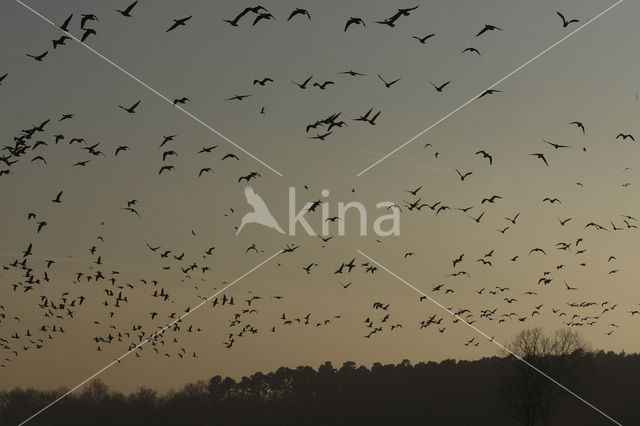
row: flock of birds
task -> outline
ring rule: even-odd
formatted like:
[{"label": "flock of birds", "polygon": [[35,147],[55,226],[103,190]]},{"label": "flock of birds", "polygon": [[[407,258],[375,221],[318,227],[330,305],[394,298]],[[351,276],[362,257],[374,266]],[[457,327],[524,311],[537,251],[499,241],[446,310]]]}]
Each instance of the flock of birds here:
[{"label": "flock of birds", "polygon": [[[2,265],[3,285],[12,275],[11,292],[31,298],[41,322],[37,328],[23,326],[23,316],[10,311],[10,299],[4,299],[0,309],[0,367],[9,367],[23,352],[41,349],[78,320],[83,321],[90,315],[96,331],[93,342],[97,351],[106,350],[107,345],[122,343],[138,357],[150,353],[169,358],[198,358],[197,350],[184,342],[184,336],[205,331],[205,327],[181,318],[190,312],[190,303],[178,309],[174,303],[183,303],[175,293],[180,291],[162,273],[177,273],[183,285],[190,285],[199,299],[208,300],[204,283],[210,282],[211,260],[220,249],[207,240],[199,253],[188,253],[181,249],[143,242],[137,243],[160,263],[157,273],[133,278],[108,265],[114,265],[102,252],[105,242],[103,221],[86,249],[91,260],[70,277],[50,277],[61,262],[38,251],[38,236],[47,232],[49,210],[64,208],[66,191],[62,188],[47,199],[40,211],[26,211],[24,227],[28,236],[21,254]],[[470,306],[449,308],[455,315],[431,313],[417,323],[408,324],[394,318],[390,301],[375,301],[364,321],[364,338],[371,339],[383,333],[412,328],[442,334],[460,322],[524,323],[542,315],[555,317],[568,327],[600,327],[602,334],[611,335],[619,325],[609,317],[622,308],[629,317],[640,316],[640,307],[623,307],[610,300],[579,300],[579,286],[561,279],[561,272],[568,267],[586,268],[587,239],[578,234],[574,239],[557,242],[554,247],[533,247],[526,253],[500,253],[493,249],[480,253],[461,251],[452,258],[449,273],[429,291],[435,295],[472,294],[490,306],[477,309]],[[115,161],[133,150],[135,146],[92,143],[90,135],[69,135],[64,126],[77,119],[76,114],[67,113],[38,120],[39,124],[17,131],[12,142],[2,148],[0,178],[9,180],[16,169],[32,164],[47,168],[49,156],[59,156],[55,146],[65,144],[86,153],[86,160],[70,162],[69,167],[89,167],[99,159]],[[225,293],[207,302],[211,309],[224,310],[229,330],[221,344],[230,350],[242,340],[258,334],[274,333],[294,327],[327,328],[344,319],[342,314],[324,315],[307,312],[285,312],[269,319],[255,319],[261,309],[278,310],[285,297],[277,294],[261,295],[248,291],[242,295]],[[457,280],[470,280],[474,268],[491,268],[498,263],[519,262],[523,256],[552,256],[551,249],[558,253],[554,258],[564,260],[541,272],[538,281],[524,291],[513,286],[487,285],[470,288]],[[473,205],[460,207],[440,200],[428,200],[422,185],[402,190],[401,201],[388,207],[406,214],[459,215],[480,225],[493,204],[504,202],[502,194],[488,194]],[[218,145],[203,146],[191,152],[184,152],[177,143],[178,134],[158,138],[159,175],[166,177],[177,170],[172,160],[181,155],[216,159],[218,163],[233,164],[232,184],[247,183],[262,177],[259,172],[247,167],[238,154],[223,151]],[[300,278],[323,273],[345,291],[351,291],[353,284],[379,272],[378,264],[352,256],[328,267],[309,260],[298,266]],[[353,122],[374,126],[380,123],[383,111],[371,108],[347,118],[339,111],[305,125],[305,133],[310,139],[324,141],[337,130]],[[267,9],[260,5],[246,8],[223,22],[233,27],[263,25],[278,18]],[[618,232],[638,231],[638,220],[630,214],[623,213],[606,223],[587,222],[581,231]],[[131,302],[141,306],[154,306],[144,320],[128,325],[119,320],[119,311]],[[79,40],[84,43],[97,35],[97,15],[86,13],[79,17]],[[419,6],[396,10],[373,24],[397,28],[403,20],[419,11]],[[339,83],[329,80],[317,80],[311,75],[290,83],[302,90],[325,90]],[[71,13],[59,27],[64,34],[51,41],[54,51],[65,45],[78,18]],[[568,302],[541,300],[546,289],[558,283],[572,299]],[[143,99],[129,99],[113,107],[124,115],[135,115],[144,106]],[[145,213],[139,200],[129,199],[118,208],[144,221]],[[515,211],[496,232],[504,235],[520,224],[521,214]],[[401,79],[373,73],[382,90],[392,90]],[[552,154],[541,150],[530,153],[531,161],[538,161],[545,167],[552,167]],[[361,17],[347,17],[344,22],[344,32],[354,31],[368,24]],[[169,23],[165,33],[182,30],[191,23],[193,16],[186,16]],[[284,15],[287,21],[302,19],[313,20],[308,9],[296,8]],[[469,153],[482,160],[487,168],[494,165],[494,155],[485,149]],[[138,5],[137,1],[115,12],[125,19],[134,19]],[[462,183],[474,178],[473,171],[455,168],[451,174]],[[254,242],[238,254],[260,257],[266,251]],[[277,77],[259,76],[250,85],[260,87],[277,83]],[[542,144],[553,152],[578,148],[545,140]],[[195,179],[214,173],[214,167],[207,166],[191,171]],[[303,244],[289,243],[282,248],[282,259],[297,251]],[[370,74],[349,70],[337,72],[345,78],[366,78]],[[437,93],[444,93],[453,82],[429,82]],[[420,45],[435,39],[436,34],[410,35]],[[488,24],[480,27],[475,37],[504,29]],[[578,120],[570,123],[583,138],[587,136],[587,126]],[[619,273],[614,254],[604,262],[610,265],[609,276]],[[627,143],[636,142],[632,134],[621,132],[613,139]],[[406,263],[420,256],[415,251],[407,251],[399,255]],[[563,28],[579,22],[558,12]],[[572,217],[560,217],[558,226],[563,228],[578,221]],[[323,202],[319,199],[308,203],[307,212],[312,215]],[[478,347],[481,341],[474,337],[461,342],[465,347]],[[253,94],[244,93],[225,98],[229,101],[242,101]],[[552,205],[563,204],[561,199],[549,196],[540,201]],[[476,47],[466,47],[459,54],[482,55]],[[318,246],[326,247],[334,236],[319,236]],[[26,55],[42,63],[50,52]],[[175,107],[192,101],[181,95],[172,101]],[[223,212],[227,219],[239,219],[233,207]],[[9,73],[0,76],[0,86],[10,82]],[[501,93],[496,88],[481,93],[480,97]],[[334,215],[326,220],[334,222],[344,219]],[[152,346],[150,351],[139,345],[146,341]],[[90,303],[102,309],[85,309]],[[425,144],[424,149],[434,149],[433,144]],[[425,302],[427,296],[421,295],[417,301]],[[191,238],[200,239],[192,229]]]}]

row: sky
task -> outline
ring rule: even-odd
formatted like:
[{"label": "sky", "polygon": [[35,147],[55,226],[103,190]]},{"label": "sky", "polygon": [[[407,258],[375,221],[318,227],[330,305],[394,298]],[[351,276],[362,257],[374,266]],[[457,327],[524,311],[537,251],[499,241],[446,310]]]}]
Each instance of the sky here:
[{"label": "sky", "polygon": [[[0,263],[7,266],[0,273],[0,337],[6,340],[0,373],[2,388],[75,386],[181,314],[240,277],[224,294],[235,299],[234,306],[205,304],[158,337],[99,375],[110,387],[127,392],[143,385],[166,390],[215,375],[236,377],[288,367],[352,360],[359,364],[473,359],[501,354],[501,349],[408,286],[407,282],[454,312],[468,308],[463,317],[496,341],[507,343],[523,327],[542,327],[550,332],[571,323],[597,349],[637,352],[638,302],[637,229],[627,227],[621,215],[639,217],[636,141],[616,139],[616,135],[636,133],[638,111],[638,4],[622,3],[494,87],[501,92],[476,99],[365,173],[358,174],[614,4],[609,1],[451,1],[447,2],[329,1],[267,1],[260,3],[276,18],[251,25],[256,15],[248,12],[236,28],[226,23],[251,4],[243,2],[139,1],[127,19],[114,10],[127,7],[127,1],[28,1],[24,3],[59,26],[71,13],[70,33],[81,38],[80,14],[96,14],[85,26],[97,32],[85,41],[95,52],[72,40],[54,50],[51,42],[63,33],[15,0],[0,3],[0,75],[7,74],[0,86],[2,145],[13,147],[21,131],[51,120],[26,143],[28,148],[0,179]],[[239,178],[255,171],[261,175],[250,182],[280,224],[287,224],[290,186],[296,189],[296,212],[319,198],[335,216],[340,202],[358,201],[368,209],[368,236],[359,235],[358,217],[350,214],[329,225],[333,238],[326,243],[298,228],[294,237],[252,223],[235,236],[242,216],[250,210]],[[375,206],[384,201],[400,206],[399,235],[382,237],[373,234],[373,219],[390,212]],[[309,138],[325,130],[305,132],[306,125],[338,113],[347,126],[334,128],[324,142]],[[25,270],[11,265],[31,243],[33,248],[26,264],[37,283],[29,285]],[[407,210],[419,197],[422,203],[447,205],[450,211]],[[418,4],[409,16],[401,16],[393,28],[375,22]],[[381,112],[374,126],[353,120],[370,110]],[[77,305],[47,315],[42,301],[61,303]],[[294,252],[279,254],[243,278],[246,273],[288,245],[300,246]],[[182,111],[159,97],[189,98]],[[320,211],[305,216],[317,231],[322,227]],[[174,19],[192,16],[186,25],[166,33]],[[311,16],[286,19],[294,8],[306,8]],[[556,10],[580,21],[564,28]],[[354,258],[357,266],[351,273],[333,273]],[[420,322],[436,314],[441,323],[420,329]],[[343,27],[350,17],[361,17],[366,26]],[[366,272],[367,255],[380,264],[374,273]],[[474,37],[487,23],[502,28]],[[103,155],[92,156],[85,148],[97,144]],[[166,301],[151,295],[162,289],[171,295]],[[345,221],[346,236],[337,235],[338,221]],[[134,115],[121,110],[141,100]],[[123,209],[133,199],[139,216]],[[436,34],[422,44],[411,36]],[[252,83],[266,76],[275,81],[262,86]],[[387,89],[378,77],[399,81]],[[476,153],[482,149],[492,156],[492,164]],[[199,268],[186,274],[180,270],[195,262]],[[28,57],[48,50],[40,63]],[[324,91],[311,83],[333,81]],[[481,317],[482,309],[498,310],[488,318]],[[463,262],[454,268],[451,261],[464,253]],[[85,280],[100,271],[106,280]],[[175,170],[157,174],[163,165],[173,165]],[[295,86],[311,76],[305,91]],[[473,173],[462,182],[456,171]],[[568,250],[558,250],[558,242],[571,243]],[[584,228],[591,221],[607,229]],[[119,291],[127,300],[114,306]],[[433,86],[452,81],[439,93]],[[349,69],[365,76],[338,74]],[[166,135],[178,135],[160,148]],[[50,202],[62,190],[61,204]],[[251,94],[240,102],[225,99]],[[461,51],[474,46],[481,55]],[[556,149],[542,140],[568,146]],[[85,168],[71,164],[91,159]],[[481,200],[499,194],[494,204]],[[449,277],[463,269],[469,276]],[[583,122],[585,133],[570,123]],[[196,152],[217,145],[210,154]],[[220,159],[230,152],[240,159]],[[547,165],[532,153],[544,154]],[[114,156],[118,146],[130,148]],[[68,145],[73,137],[86,141]],[[372,308],[379,301],[387,310]]]}]

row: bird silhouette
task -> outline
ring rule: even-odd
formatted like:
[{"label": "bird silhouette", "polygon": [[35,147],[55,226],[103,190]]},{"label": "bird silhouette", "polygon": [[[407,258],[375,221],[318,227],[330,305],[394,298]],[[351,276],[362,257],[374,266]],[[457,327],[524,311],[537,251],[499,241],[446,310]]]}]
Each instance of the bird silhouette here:
[{"label": "bird silhouette", "polygon": [[364,22],[361,18],[350,17],[347,21],[344,28],[344,32],[346,32],[348,28],[352,25],[362,25],[366,27],[366,26]]},{"label": "bird silhouette", "polygon": [[431,38],[435,36],[435,34],[429,34],[422,37],[415,36],[415,35],[411,37],[417,40],[422,44],[426,44],[426,41]]},{"label": "bird silhouette", "polygon": [[298,15],[303,15],[307,17],[309,21],[310,19],[311,21],[311,17],[309,13],[306,9],[297,8],[293,10],[287,19],[287,21],[289,21],[294,17]]},{"label": "bird silhouette", "polygon": [[308,78],[301,84],[294,81],[291,82],[293,83],[299,87],[301,89],[306,89],[307,85],[309,82],[313,77],[314,76],[311,76]]},{"label": "bird silhouette", "polygon": [[402,78],[398,78],[392,81],[388,82],[379,74],[378,75],[379,79],[383,82],[386,88],[389,88],[400,80]]},{"label": "bird silhouette", "polygon": [[36,55],[26,54],[26,56],[30,57],[39,62],[41,62],[48,53],[48,51],[45,51],[39,55]]},{"label": "bird silhouette", "polygon": [[486,24],[475,36],[476,37],[478,37],[488,31],[493,31],[497,30],[502,31],[502,29],[497,27],[493,25]]},{"label": "bird silhouette", "polygon": [[252,187],[248,186],[245,189],[245,195],[247,203],[253,207],[253,211],[248,213],[243,217],[236,233],[237,236],[245,225],[251,223],[257,223],[266,226],[284,234],[284,231],[280,227],[264,202],[260,196],[254,191]]},{"label": "bird silhouette", "polygon": [[120,108],[131,114],[135,113],[136,108],[138,107],[141,101],[142,100],[139,100],[132,105],[132,106],[127,108],[120,105],[118,105]]},{"label": "bird silhouette", "polygon": [[563,14],[561,12],[557,11],[556,13],[562,20],[563,28],[565,28],[572,23],[576,23],[581,22],[577,19],[575,19],[567,20]]},{"label": "bird silhouette", "polygon": [[466,52],[470,52],[475,53],[479,56],[481,56],[480,52],[475,48],[471,47],[470,47],[463,49],[461,53],[462,54]]},{"label": "bird silhouette", "polygon": [[174,23],[164,32],[169,32],[179,27],[180,26],[185,26],[187,21],[191,19],[192,17],[191,15],[184,18],[178,19],[173,19]]},{"label": "bird silhouette", "polygon": [[125,17],[131,17],[131,14],[130,14],[134,7],[137,5],[138,1],[137,0],[132,3],[126,8],[124,10],[120,10],[116,9],[116,11]]},{"label": "bird silhouette", "polygon": [[448,81],[438,86],[432,82],[431,83],[431,84],[435,89],[438,92],[443,92],[443,89],[452,82],[450,81]]}]

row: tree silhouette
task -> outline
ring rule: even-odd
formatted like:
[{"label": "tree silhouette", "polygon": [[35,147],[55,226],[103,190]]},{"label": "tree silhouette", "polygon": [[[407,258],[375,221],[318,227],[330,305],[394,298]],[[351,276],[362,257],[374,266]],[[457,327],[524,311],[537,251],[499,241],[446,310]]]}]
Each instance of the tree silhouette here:
[{"label": "tree silhouette", "polygon": [[[587,345],[577,332],[567,329],[560,329],[550,335],[545,334],[541,328],[524,329],[517,334],[509,346],[509,350],[553,379],[573,390],[581,384],[586,365],[592,355],[588,350]],[[511,354],[506,357],[509,374],[505,380],[502,395],[513,416],[525,426],[533,426],[540,423],[548,426],[556,400],[567,393],[562,388]]]},{"label": "tree silhouette", "polygon": [[[470,361],[419,362],[413,365],[408,359],[396,364],[374,363],[370,368],[348,361],[337,369],[328,361],[315,369],[309,366],[283,367],[268,373],[259,372],[239,379],[216,376],[161,394],[143,386],[128,395],[108,390],[106,384],[98,380],[71,394],[36,417],[29,424],[46,426],[105,425],[245,425],[266,424],[289,425],[399,425],[410,424],[511,426],[523,420],[506,416],[503,400],[505,385],[516,386],[511,389],[514,395],[528,395],[529,400],[536,401],[534,422],[568,425],[591,425],[607,423],[601,415],[574,398],[557,398],[563,391],[519,361],[505,357],[493,357]],[[640,356],[601,351],[593,354],[585,350],[576,334],[564,331],[546,337],[539,331],[528,331],[514,341],[514,349],[537,354],[526,358],[573,390],[578,384],[572,377],[580,376],[585,362],[590,362],[591,374],[584,376],[584,387],[578,386],[579,394],[623,424],[640,424],[639,395],[627,390],[634,387],[640,374]],[[16,389],[0,392],[0,425],[18,424],[63,394],[67,389],[52,390]],[[520,403],[509,411],[515,416],[514,408],[526,406]]]}]

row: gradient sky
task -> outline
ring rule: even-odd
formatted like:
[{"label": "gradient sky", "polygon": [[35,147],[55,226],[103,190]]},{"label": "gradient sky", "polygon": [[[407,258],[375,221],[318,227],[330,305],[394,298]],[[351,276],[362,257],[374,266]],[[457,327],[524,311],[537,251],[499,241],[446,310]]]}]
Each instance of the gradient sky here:
[{"label": "gradient sky", "polygon": [[[111,386],[127,392],[142,384],[164,390],[218,374],[236,377],[275,368],[352,360],[358,363],[471,359],[498,354],[498,348],[426,300],[380,268],[372,276],[359,267],[348,276],[332,274],[345,261],[367,262],[358,248],[449,308],[470,308],[477,327],[505,343],[522,327],[559,328],[573,316],[600,316],[603,301],[619,305],[592,324],[578,329],[597,349],[639,351],[637,320],[627,312],[638,308],[637,230],[607,232],[584,228],[588,222],[627,228],[620,215],[640,216],[636,143],[616,141],[616,134],[637,131],[640,5],[626,1],[498,86],[502,92],[474,102],[359,178],[356,174],[613,4],[609,1],[450,1],[446,2],[330,1],[262,1],[276,19],[252,26],[247,15],[236,28],[224,23],[250,4],[242,2],[140,1],[128,19],[114,12],[128,1],[29,1],[25,2],[58,25],[72,12],[71,33],[81,36],[79,15],[93,12],[100,20],[86,24],[97,31],[86,43],[168,98],[189,97],[185,109],[282,173],[276,175],[73,40],[53,51],[50,42],[62,33],[15,1],[0,3],[0,74],[9,73],[0,86],[2,137],[7,146],[20,131],[51,118],[44,131],[34,137],[49,144],[23,156],[0,181],[0,262],[8,266],[33,242],[29,265],[40,278],[47,258],[58,261],[48,272],[50,279],[27,294],[11,285],[25,280],[21,269],[0,270],[0,296],[6,317],[0,323],[0,333],[20,355],[1,350],[10,359],[0,371],[2,388],[73,386],[127,350],[134,337],[96,346],[93,337],[129,331],[135,323],[151,331],[200,301],[289,244],[301,245],[297,252],[280,255],[229,289],[237,306],[204,306],[183,320],[180,333],[167,332],[158,356],[148,343],[138,359],[131,356],[99,376]],[[359,236],[356,217],[346,217],[348,234],[326,243],[300,232],[293,238],[253,224],[236,237],[234,228],[249,209],[237,178],[254,170],[263,176],[251,182],[282,226],[286,224],[288,187],[296,186],[299,208],[328,188],[330,210],[335,214],[338,202],[359,201],[367,206],[371,220],[384,212],[374,210],[377,202],[393,200],[402,206],[400,237]],[[116,271],[128,301],[121,309],[103,305],[110,282],[75,282],[77,272]],[[64,292],[88,298],[71,318],[49,320],[38,306],[42,294],[56,301]],[[487,212],[479,225],[460,212],[407,211],[403,201],[417,199],[404,191],[422,186],[421,201],[470,208],[472,217]],[[237,339],[230,350],[222,344],[229,333],[238,331],[228,324],[252,294],[265,297],[251,305],[259,312],[241,317],[260,332]],[[347,123],[322,142],[309,139],[304,126],[338,112]],[[40,325],[62,324],[65,330],[38,350],[23,336],[28,328],[37,339]],[[391,28],[374,23],[416,3],[420,7]],[[377,323],[387,313],[391,314],[383,332],[365,340],[367,316]],[[185,254],[184,262],[162,259],[144,243]],[[68,141],[77,136],[107,154],[96,158]],[[284,327],[280,318],[284,311],[289,319],[311,314],[312,325]],[[351,121],[371,108],[382,112],[375,126]],[[419,322],[437,313],[447,330],[419,329]],[[472,278],[451,278],[451,260],[465,253],[461,266]],[[335,81],[325,90],[294,86],[313,74],[313,81]],[[155,281],[172,295],[167,303],[150,296],[156,288],[139,280]],[[211,270],[185,278],[179,267],[195,262]],[[179,135],[165,147],[179,154],[163,163],[162,136]],[[285,19],[295,7],[308,8],[312,18]],[[166,34],[173,19],[194,15],[187,25]],[[563,29],[556,9],[582,22]],[[360,16],[367,25],[343,30],[347,18]],[[510,311],[529,318],[498,323],[499,316]],[[520,219],[504,235],[496,231],[517,213]],[[49,224],[38,235],[30,211]],[[141,219],[121,209],[133,198]],[[264,87],[252,85],[252,80],[269,76],[276,82]],[[498,309],[493,321],[480,318],[480,309]],[[481,148],[493,155],[494,165],[473,154]],[[494,249],[491,268],[475,261]],[[487,23],[504,29],[473,37]],[[377,76],[402,80],[387,90]],[[140,100],[135,115],[117,108]],[[376,300],[391,305],[386,313],[371,309]],[[410,37],[436,33],[424,46]],[[597,302],[597,307],[571,308],[566,303]],[[174,164],[176,171],[157,176],[162,164]],[[554,281],[545,286],[536,284],[547,270]],[[582,236],[585,254],[575,255],[575,241]],[[41,64],[25,56],[50,51]],[[494,193],[504,198],[491,205],[480,201]],[[453,82],[440,94],[429,83]],[[560,241],[574,244],[566,253],[553,247]],[[337,74],[350,69],[366,74],[363,78]],[[212,154],[195,155],[202,147],[218,145]],[[506,293],[486,294],[497,285],[511,288]],[[253,95],[241,102],[224,100],[237,94]],[[551,167],[532,157],[530,153],[544,153]],[[544,248],[548,255],[527,255],[534,246]],[[86,168],[69,166],[85,158],[93,160]],[[556,151],[542,139],[570,146]],[[462,183],[455,170],[474,172]],[[567,123],[583,121],[586,135]],[[462,344],[473,337],[482,342],[476,348]],[[476,47],[483,56],[460,52],[467,47]],[[542,203],[544,197],[559,197],[561,204]],[[215,173],[197,177],[202,167],[212,167]],[[226,153],[235,153],[241,161],[219,159]],[[29,161],[37,154],[46,158],[47,165]],[[74,119],[57,122],[62,113],[75,113]],[[263,253],[244,253],[253,242]],[[214,245],[214,254],[204,260],[201,253]],[[301,268],[312,262],[319,264],[308,274]],[[63,203],[49,202],[62,189]],[[131,149],[113,157],[120,144]],[[574,218],[563,228],[557,218]],[[309,219],[320,230],[318,213]],[[390,332],[388,325],[399,323],[404,327]],[[54,146],[58,132],[67,139]],[[189,324],[203,331],[187,334]],[[502,300],[507,296],[519,300],[509,305]],[[344,290],[337,280],[354,283]],[[564,280],[579,290],[566,291]],[[529,315],[541,303],[540,316]],[[330,317],[329,326],[313,326]],[[175,355],[184,346],[185,360]],[[104,265],[93,264],[99,254]],[[441,292],[430,290],[444,282]]]}]

